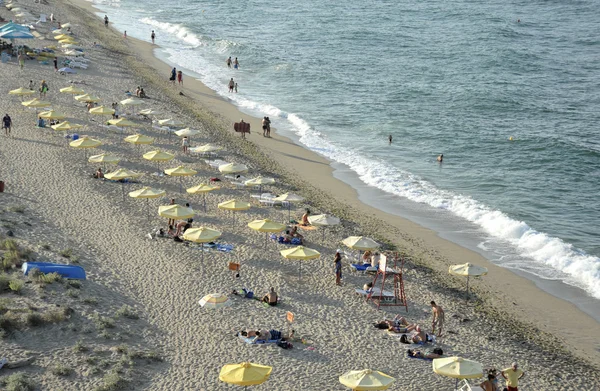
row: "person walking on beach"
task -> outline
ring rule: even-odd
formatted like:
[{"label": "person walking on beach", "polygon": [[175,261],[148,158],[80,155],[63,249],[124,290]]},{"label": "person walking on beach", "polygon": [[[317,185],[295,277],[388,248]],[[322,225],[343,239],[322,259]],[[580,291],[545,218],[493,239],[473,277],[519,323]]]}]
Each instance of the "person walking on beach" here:
[{"label": "person walking on beach", "polygon": [[230,93],[234,91],[235,83],[233,78],[231,78],[228,85],[229,89],[229,91]]},{"label": "person walking on beach", "polygon": [[342,259],[341,255],[340,250],[337,250],[334,259],[334,267],[336,278],[336,285],[341,286],[342,270],[342,264],[341,259]]},{"label": "person walking on beach", "polygon": [[155,44],[155,41],[156,35],[154,30],[152,30],[151,34],[151,38],[152,44]]},{"label": "person walking on beach", "polygon": [[41,81],[40,90],[40,98],[44,97],[45,99],[48,89],[48,85],[45,80],[43,80]]},{"label": "person walking on beach", "polygon": [[435,301],[431,301],[433,319],[432,320],[432,333],[441,338],[445,317],[443,308],[435,303]]},{"label": "person walking on beach", "polygon": [[173,67],[171,71],[171,75],[169,80],[173,83],[175,83],[176,77],[177,72],[175,67]]},{"label": "person walking on beach", "polygon": [[271,127],[270,129],[271,122],[269,117],[266,117],[266,128],[267,126],[266,133],[266,137],[269,137],[270,139],[270,135]]},{"label": "person walking on beach", "polygon": [[233,62],[234,66],[234,69],[239,69],[239,64],[237,56]]},{"label": "person walking on beach", "polygon": [[187,154],[188,152],[189,144],[189,140],[187,136],[184,136],[182,140],[182,149],[184,154]]},{"label": "person walking on beach", "polygon": [[124,39],[127,39],[127,32],[125,29],[124,34]]},{"label": "person walking on beach", "polygon": [[263,133],[263,137],[266,137],[267,125],[267,117],[265,117],[267,116],[263,117],[262,124]]},{"label": "person walking on beach", "polygon": [[226,61],[226,63],[229,69],[230,67],[231,69],[232,60],[230,56]]},{"label": "person walking on beach", "polygon": [[20,69],[23,70],[24,68],[25,58],[25,54],[24,56],[23,52],[20,52],[18,56],[18,61]]},{"label": "person walking on beach", "polygon": [[55,72],[58,72],[58,58],[56,57],[54,57],[53,61]]},{"label": "person walking on beach", "polygon": [[177,73],[177,80],[179,85],[182,85],[183,83],[183,77],[182,72],[180,69]]},{"label": "person walking on beach", "polygon": [[5,135],[10,137],[12,125],[12,120],[8,113],[3,117],[2,122],[2,126],[5,130]]},{"label": "person walking on beach", "polygon": [[34,91],[34,84],[33,80],[30,80],[28,88],[29,90]]},{"label": "person walking on beach", "polygon": [[506,381],[508,391],[518,391],[518,383],[521,378],[525,375],[524,371],[518,368],[518,364],[515,362],[513,362],[510,368],[504,369],[501,373],[503,377]]},{"label": "person walking on beach", "polygon": [[104,20],[104,24],[107,29],[109,23],[109,19],[107,15],[105,15]]}]

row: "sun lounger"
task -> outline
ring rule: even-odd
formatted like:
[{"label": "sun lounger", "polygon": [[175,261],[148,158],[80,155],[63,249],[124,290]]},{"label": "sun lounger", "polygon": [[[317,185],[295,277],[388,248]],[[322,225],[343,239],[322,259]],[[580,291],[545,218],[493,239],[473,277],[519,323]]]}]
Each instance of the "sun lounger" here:
[{"label": "sun lounger", "polygon": [[350,265],[353,270],[357,272],[359,271],[362,272],[366,271],[367,269],[371,267],[371,264],[352,264]]},{"label": "sun lounger", "polygon": [[457,385],[456,391],[485,391],[478,385],[470,385],[466,379],[462,379]]}]

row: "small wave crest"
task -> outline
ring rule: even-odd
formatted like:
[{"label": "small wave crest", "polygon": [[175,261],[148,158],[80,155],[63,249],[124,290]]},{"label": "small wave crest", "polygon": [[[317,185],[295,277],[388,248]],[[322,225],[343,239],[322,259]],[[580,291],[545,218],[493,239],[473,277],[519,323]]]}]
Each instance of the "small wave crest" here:
[{"label": "small wave crest", "polygon": [[139,22],[155,27],[157,30],[164,31],[193,46],[197,47],[202,45],[202,41],[201,37],[192,32],[186,27],[179,24],[174,24],[166,22],[161,22],[149,17],[141,18]]}]

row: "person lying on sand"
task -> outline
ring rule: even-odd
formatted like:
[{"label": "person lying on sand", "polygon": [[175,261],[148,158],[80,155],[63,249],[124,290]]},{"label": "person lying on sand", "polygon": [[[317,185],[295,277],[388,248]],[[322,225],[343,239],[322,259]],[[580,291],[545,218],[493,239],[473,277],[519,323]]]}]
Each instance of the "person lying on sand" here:
[{"label": "person lying on sand", "polygon": [[187,221],[184,220],[177,223],[176,228],[175,236],[178,236],[184,233],[185,233],[185,231],[191,227],[191,224]]},{"label": "person lying on sand", "polygon": [[276,306],[278,302],[278,296],[273,287],[271,287],[270,292],[263,296],[262,301],[266,303],[271,306]]},{"label": "person lying on sand", "polygon": [[414,349],[408,349],[407,352],[408,356],[417,358],[428,359],[432,359],[439,358],[443,356],[443,350],[440,348],[434,348],[436,349],[422,351]]},{"label": "person lying on sand", "polygon": [[[418,343],[423,343],[434,342],[434,336],[428,334],[418,325],[416,325],[413,332],[410,334],[403,334],[400,339],[400,342],[408,344],[413,343],[417,344]],[[409,332],[412,330],[408,330]]]}]

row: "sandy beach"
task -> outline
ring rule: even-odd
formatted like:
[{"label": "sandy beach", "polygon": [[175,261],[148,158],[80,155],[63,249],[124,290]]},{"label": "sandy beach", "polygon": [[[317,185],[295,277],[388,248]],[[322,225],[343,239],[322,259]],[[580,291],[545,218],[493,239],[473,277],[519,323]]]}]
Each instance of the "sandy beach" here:
[{"label": "sandy beach", "polygon": [[[9,113],[14,123],[10,138],[0,134],[0,179],[7,185],[0,197],[0,237],[5,240],[10,229],[19,248],[31,250],[30,260],[77,263],[85,268],[89,278],[74,290],[65,281],[48,285],[27,283],[19,295],[1,291],[2,316],[67,307],[71,309],[65,319],[38,327],[24,324],[3,334],[1,356],[13,361],[35,356],[34,364],[16,370],[0,369],[1,377],[24,372],[40,390],[220,390],[237,389],[218,380],[219,371],[224,364],[247,361],[273,366],[271,378],[258,390],[343,390],[336,378],[351,369],[377,369],[398,379],[390,390],[451,390],[454,380],[434,374],[429,361],[406,358],[407,345],[371,324],[399,313],[429,330],[431,321],[431,299],[446,309],[446,335],[436,344],[449,356],[460,356],[481,362],[485,368],[506,368],[515,360],[527,373],[520,390],[595,390],[600,388],[600,329],[597,322],[570,303],[543,292],[530,281],[485,260],[482,256],[438,237],[434,232],[361,203],[354,188],[333,177],[329,161],[272,131],[272,138],[262,138],[258,118],[251,118],[193,78],[185,76],[183,88],[168,83],[169,66],[153,56],[153,46],[105,28],[88,2],[55,1],[47,5],[21,0],[18,6],[36,15],[53,13],[61,23],[69,22],[91,65],[73,75],[60,75],[51,67],[28,59],[22,71],[15,60],[0,65],[0,114]],[[87,114],[85,105],[58,91],[71,83],[96,96],[106,105],[126,99],[125,91],[142,85],[149,97],[143,107],[162,112],[158,119],[173,118],[202,133],[191,138],[191,146],[213,143],[223,147],[217,158],[250,166],[248,177],[260,175],[277,179],[263,190],[276,194],[294,192],[307,200],[292,206],[292,218],[299,220],[305,207],[315,214],[330,213],[342,219],[342,225],[328,231],[324,242],[320,231],[303,231],[306,246],[321,251],[321,259],[302,262],[302,279],[298,278],[299,262],[282,259],[278,251],[287,248],[246,227],[255,218],[287,222],[288,209],[264,206],[251,197],[252,189],[237,187],[197,155],[181,153],[181,139],[134,115],[125,115],[141,127],[123,130],[101,126],[101,118]],[[406,261],[404,277],[409,311],[394,306],[379,310],[353,293],[373,277],[352,272],[345,258],[343,286],[334,285],[333,257],[342,239],[352,235],[365,235],[380,241],[386,250],[399,253]],[[6,94],[33,81],[37,87],[43,78],[51,86],[46,99],[72,122],[85,126],[75,132],[103,141],[100,147],[87,151],[87,156],[108,152],[121,158],[119,166],[145,174],[126,185],[91,178],[98,165],[88,163],[84,151],[70,148],[63,132],[35,127],[36,111],[21,106],[19,97]],[[150,240],[145,234],[166,225],[166,219],[158,217],[156,210],[172,198],[197,210],[193,227],[207,226],[224,232],[218,243],[234,245],[232,252],[204,251],[166,239]],[[199,171],[195,176],[182,178],[183,189],[220,177],[222,188],[207,195],[207,212],[202,209],[202,196],[179,193],[180,179],[156,175],[156,164],[142,159],[142,154],[157,149],[175,154],[174,160],[161,164],[161,169],[183,166]],[[297,337],[290,351],[271,345],[251,345],[242,342],[234,333],[245,328],[286,329],[286,311],[294,312]],[[284,300],[280,306],[270,307],[233,295],[231,307],[215,310],[201,308],[197,302],[207,293],[226,293],[245,287],[262,296],[273,286]],[[472,299],[467,305],[464,300],[465,280],[447,275],[449,265],[467,262],[487,267],[489,275],[471,281]],[[143,186],[165,189],[166,197],[149,201],[151,219],[147,218],[145,201],[122,196]],[[42,38],[25,43],[38,48],[56,44],[51,33],[57,24],[48,22],[35,25]],[[217,208],[217,204],[233,198],[253,203],[250,210],[237,212],[234,226],[231,215]],[[136,131],[155,138],[155,143],[138,147],[122,141]],[[251,124],[252,132],[245,141],[232,131],[232,124],[242,118]],[[242,264],[239,279],[227,268],[230,262]],[[6,275],[27,281],[16,268],[8,269]],[[119,377],[118,388],[107,388],[111,378]],[[0,16],[9,20],[13,14],[2,6]],[[71,369],[61,375],[57,365]]]}]

